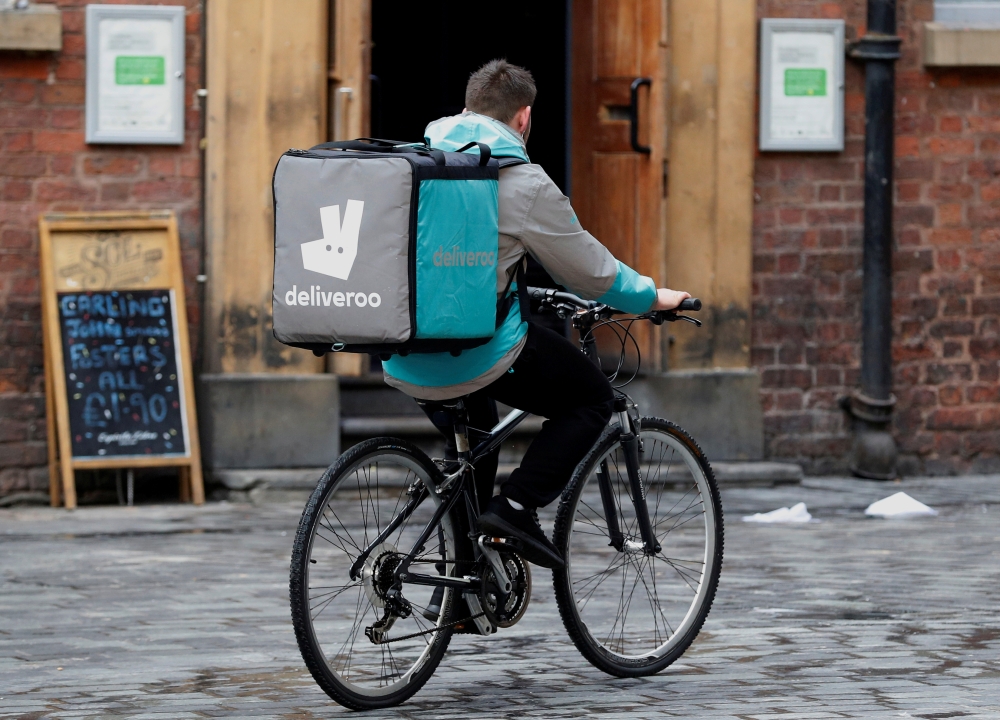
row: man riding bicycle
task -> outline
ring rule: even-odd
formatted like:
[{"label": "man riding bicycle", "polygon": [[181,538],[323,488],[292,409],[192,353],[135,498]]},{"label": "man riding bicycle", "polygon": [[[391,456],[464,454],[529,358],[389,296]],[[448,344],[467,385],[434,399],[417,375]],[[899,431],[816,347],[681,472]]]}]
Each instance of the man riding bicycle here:
[{"label": "man riding bicycle", "polygon": [[[506,318],[489,342],[456,355],[449,353],[395,355],[383,363],[386,382],[416,399],[455,450],[451,422],[441,403],[464,395],[471,436],[498,423],[497,401],[547,418],[518,467],[493,498],[499,450],[478,461],[474,468],[478,498],[492,498],[478,519],[482,531],[519,540],[525,560],[545,568],[561,567],[564,561],[539,524],[535,510],[554,501],[567,484],[575,467],[597,440],[611,418],[614,398],[611,385],[601,371],[563,336],[521,318],[515,293]],[[502,168],[499,183],[499,251],[497,257],[497,297],[509,292],[518,267],[529,252],[555,280],[577,294],[634,314],[676,308],[690,294],[659,287],[621,262],[581,226],[569,202],[539,165],[531,164],[525,151],[536,88],[529,70],[495,59],[472,74],[467,86],[464,113],[433,122],[426,130],[426,142],[437,150],[457,151],[471,141],[488,144],[494,157],[519,159],[523,163]]]}]

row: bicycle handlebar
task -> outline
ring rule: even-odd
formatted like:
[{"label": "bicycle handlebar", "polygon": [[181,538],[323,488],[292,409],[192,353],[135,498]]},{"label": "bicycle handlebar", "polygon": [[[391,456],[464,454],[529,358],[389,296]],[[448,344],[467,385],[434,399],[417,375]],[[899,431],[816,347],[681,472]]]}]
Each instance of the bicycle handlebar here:
[{"label": "bicycle handlebar", "polygon": [[[528,286],[527,291],[529,296],[533,299],[567,303],[585,311],[593,309],[599,306],[598,302],[585,300],[573,294],[552,289],[532,287]],[[697,298],[689,298],[682,301],[680,305],[672,310],[660,311],[651,311],[656,312],[697,311],[702,310],[702,301]]]}]

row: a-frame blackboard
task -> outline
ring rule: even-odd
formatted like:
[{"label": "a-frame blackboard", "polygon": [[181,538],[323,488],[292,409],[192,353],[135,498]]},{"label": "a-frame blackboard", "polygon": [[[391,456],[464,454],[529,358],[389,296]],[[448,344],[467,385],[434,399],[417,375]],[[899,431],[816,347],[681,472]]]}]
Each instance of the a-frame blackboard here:
[{"label": "a-frame blackboard", "polygon": [[53,506],[76,507],[75,469],[177,466],[181,470],[180,495],[200,505],[204,496],[177,225],[172,211],[124,213],[75,213],[47,214],[40,218],[41,280],[49,446],[50,492]]}]

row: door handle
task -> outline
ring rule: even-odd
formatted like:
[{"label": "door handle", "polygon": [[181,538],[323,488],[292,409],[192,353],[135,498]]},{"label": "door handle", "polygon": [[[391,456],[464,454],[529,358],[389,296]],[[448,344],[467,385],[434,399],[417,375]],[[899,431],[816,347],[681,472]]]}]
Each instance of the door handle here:
[{"label": "door handle", "polygon": [[633,80],[630,87],[630,144],[633,151],[644,154],[651,154],[651,147],[640,145],[638,139],[639,108],[638,99],[638,93],[641,86],[651,87],[651,79],[647,77],[641,77]]}]

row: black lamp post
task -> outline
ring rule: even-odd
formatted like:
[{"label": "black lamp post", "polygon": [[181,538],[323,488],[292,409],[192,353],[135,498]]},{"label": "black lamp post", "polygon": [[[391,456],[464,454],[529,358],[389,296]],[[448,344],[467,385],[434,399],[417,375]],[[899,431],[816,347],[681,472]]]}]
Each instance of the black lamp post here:
[{"label": "black lamp post", "polygon": [[892,393],[892,246],[894,111],[894,63],[899,57],[900,38],[896,34],[896,0],[867,0],[867,33],[849,48],[848,56],[865,64],[866,105],[862,332],[861,388],[853,392],[845,404],[853,419],[855,435],[850,467],[857,476],[875,479],[892,479],[896,477],[897,448],[889,430],[895,398]]}]

